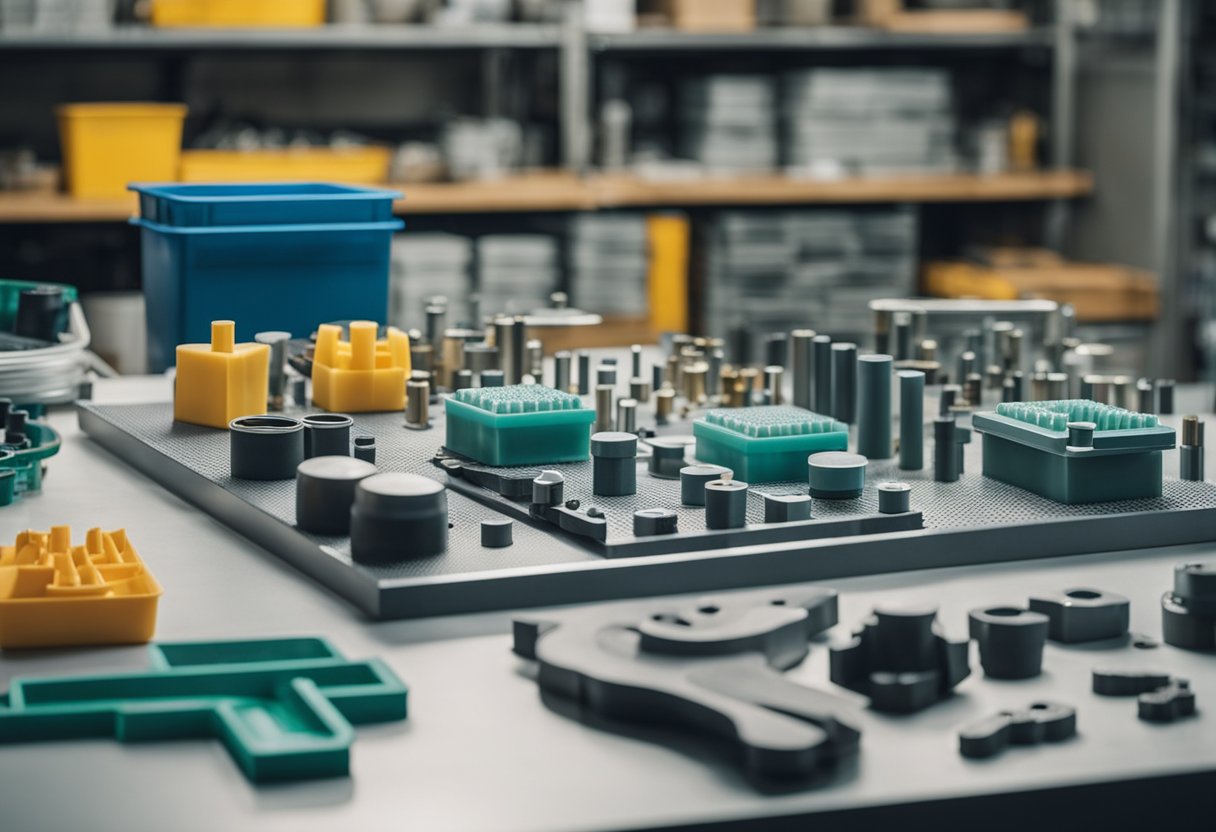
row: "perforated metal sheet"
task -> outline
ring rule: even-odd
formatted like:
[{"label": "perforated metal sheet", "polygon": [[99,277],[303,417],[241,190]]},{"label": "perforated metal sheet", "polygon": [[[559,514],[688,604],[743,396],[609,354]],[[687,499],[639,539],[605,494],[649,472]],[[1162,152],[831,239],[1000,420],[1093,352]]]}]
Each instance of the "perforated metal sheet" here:
[{"label": "perforated metal sheet", "polygon": [[[968,473],[957,483],[934,483],[931,471],[901,472],[895,460],[871,463],[864,496],[848,501],[814,500],[812,513],[823,518],[874,514],[877,508],[876,483],[900,478],[913,484],[913,508],[923,511],[926,530],[755,546],[744,543],[720,550],[608,560],[573,538],[517,519],[513,547],[487,550],[480,545],[479,520],[502,515],[491,506],[509,510],[505,498],[478,488],[476,501],[449,490],[451,533],[448,554],[376,569],[351,564],[348,539],[319,538],[294,529],[294,483],[239,481],[228,477],[228,434],[172,422],[169,404],[114,406],[84,405],[79,412],[84,431],[125,460],[378,617],[407,617],[629,597],[663,591],[697,591],[940,566],[1053,556],[1137,546],[1164,545],[1216,538],[1216,484],[1177,482],[1175,453],[1165,454],[1167,477],[1163,498],[1067,507],[978,475],[981,461],[978,441],[966,447]],[[637,495],[604,499],[591,494],[591,463],[558,466],[568,478],[564,496],[602,507],[610,522],[609,541],[632,538],[632,512],[639,508],[662,506],[677,510],[681,531],[704,530],[704,510],[679,505],[679,481],[658,479],[639,469]],[[397,413],[357,416],[356,431],[376,435],[380,469],[411,472],[442,480],[446,476],[430,462],[442,441],[442,423],[427,431],[406,431]],[[803,493],[804,483],[757,485],[748,500],[748,523],[763,522],[762,492]],[[675,425],[664,433],[688,432],[688,425]]]}]

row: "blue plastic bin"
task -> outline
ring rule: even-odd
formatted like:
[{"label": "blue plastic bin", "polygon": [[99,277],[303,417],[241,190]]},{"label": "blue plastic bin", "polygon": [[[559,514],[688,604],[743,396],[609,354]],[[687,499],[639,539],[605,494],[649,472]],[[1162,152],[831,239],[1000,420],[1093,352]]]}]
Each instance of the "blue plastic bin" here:
[{"label": "blue plastic bin", "polygon": [[402,194],[389,190],[322,183],[233,183],[229,184],[130,184],[129,189],[139,193],[141,218],[152,222],[176,227],[383,222],[393,220],[392,201]]},{"label": "blue plastic bin", "polygon": [[236,320],[238,341],[249,341],[258,331],[279,330],[306,337],[321,322],[352,319],[382,321],[387,319],[389,284],[389,247],[392,233],[405,225],[398,219],[377,222],[263,225],[232,225],[209,227],[175,227],[136,217],[130,221],[141,228],[142,274],[147,313],[149,368],[156,373],[174,364],[177,344],[209,342],[211,320]]}]

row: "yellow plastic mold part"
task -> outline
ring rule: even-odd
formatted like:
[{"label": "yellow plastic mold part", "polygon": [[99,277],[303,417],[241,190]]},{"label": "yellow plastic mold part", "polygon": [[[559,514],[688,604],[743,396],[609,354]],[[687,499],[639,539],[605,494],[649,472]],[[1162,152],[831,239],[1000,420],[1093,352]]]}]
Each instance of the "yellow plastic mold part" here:
[{"label": "yellow plastic mold part", "polygon": [[403,410],[406,401],[405,383],[411,369],[409,338],[407,334],[393,327],[387,328],[387,338],[376,340],[378,325],[370,321],[354,321],[349,324],[350,341],[341,341],[341,326],[322,324],[318,329],[312,369],[313,400],[316,405],[329,411],[347,413]]},{"label": "yellow plastic mold part", "polygon": [[268,389],[269,345],[253,343],[235,344],[235,324],[231,321],[213,321],[210,344],[187,344],[176,347],[177,370],[174,400],[174,420],[223,429],[235,418],[265,413],[267,409]]},{"label": "yellow plastic mold part", "polygon": [[154,634],[158,601],[162,591],[132,546],[124,530],[104,531],[97,527],[88,531],[83,545],[72,546],[70,526],[54,526],[49,532],[27,531],[17,534],[14,546],[0,547],[0,649],[146,643]]}]

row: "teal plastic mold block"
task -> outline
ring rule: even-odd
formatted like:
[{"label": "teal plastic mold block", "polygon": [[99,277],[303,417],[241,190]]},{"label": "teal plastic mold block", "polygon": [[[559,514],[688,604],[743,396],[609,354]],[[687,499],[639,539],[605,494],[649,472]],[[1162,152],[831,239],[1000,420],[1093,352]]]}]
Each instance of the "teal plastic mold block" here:
[{"label": "teal plastic mold block", "polygon": [[318,637],[248,641],[151,644],[151,669],[146,673],[14,680],[7,696],[0,698],[0,744],[107,737],[126,742],[213,737],[221,740],[250,781],[263,782],[347,776],[354,725],[405,719],[407,708],[407,688],[380,660],[350,661]]},{"label": "teal plastic mold block", "polygon": [[751,483],[806,480],[808,455],[819,452],[848,450],[848,430],[846,424],[799,407],[775,405],[739,408],[713,409],[692,424],[696,441],[696,457],[699,461],[730,467],[736,478]]},{"label": "teal plastic mold block", "polygon": [[[1072,504],[1155,497],[1162,494],[1162,451],[1175,447],[1175,430],[1160,424],[1157,417],[1083,399],[999,404],[995,412],[974,413],[972,425],[983,437],[983,474],[1026,489],[1057,502]],[[1093,424],[1092,440],[1080,445],[1070,444],[1069,423]]]},{"label": "teal plastic mold block", "polygon": [[467,388],[455,392],[446,401],[446,449],[486,465],[509,466],[581,461],[589,458],[591,425],[595,417],[594,411],[584,407],[579,397],[548,387],[536,384],[481,388]]},{"label": "teal plastic mold block", "polygon": [[5,497],[8,493],[8,486],[0,484],[0,506],[6,505],[16,497],[29,493],[38,493],[41,489],[44,472],[43,467],[45,461],[59,452],[61,445],[61,437],[52,427],[40,422],[26,422],[26,434],[29,440],[29,448],[13,449],[12,455],[0,453],[0,470],[11,470],[14,474],[10,477],[4,474],[4,480],[11,480],[12,495],[5,503]]}]

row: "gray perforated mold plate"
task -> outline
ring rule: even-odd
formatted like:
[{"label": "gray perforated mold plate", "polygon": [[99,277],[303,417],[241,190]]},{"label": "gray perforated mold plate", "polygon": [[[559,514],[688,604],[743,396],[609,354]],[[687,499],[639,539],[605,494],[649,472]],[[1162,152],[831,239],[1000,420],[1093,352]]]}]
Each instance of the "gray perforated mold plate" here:
[{"label": "gray perforated mold plate", "polygon": [[[689,592],[974,563],[1042,557],[1216,539],[1216,486],[1209,483],[1183,483],[1168,478],[1162,499],[1067,507],[977,475],[980,463],[978,442],[968,446],[968,474],[956,484],[935,483],[930,472],[899,472],[893,462],[872,463],[867,491],[855,501],[814,501],[813,512],[820,517],[872,514],[878,504],[873,484],[892,477],[913,483],[913,507],[923,510],[926,530],[762,545],[744,545],[710,551],[607,560],[572,538],[517,520],[513,547],[485,550],[479,542],[479,520],[500,515],[494,506],[517,517],[520,507],[484,489],[471,489],[477,500],[450,492],[451,535],[448,555],[376,569],[351,564],[348,540],[316,537],[294,529],[294,483],[260,483],[229,478],[227,433],[173,423],[169,404],[103,406],[84,403],[79,410],[82,429],[117,456],[379,618],[400,618],[633,597],[661,592]],[[356,431],[376,435],[380,469],[408,471],[443,479],[430,460],[442,441],[442,423],[428,431],[405,431],[398,413],[357,416]],[[630,537],[633,509],[662,505],[678,510],[682,530],[704,528],[701,511],[679,506],[678,481],[654,479],[641,470],[638,495],[627,498],[594,498],[611,518],[611,536]],[[567,466],[566,498],[590,499],[590,463]],[[755,493],[749,500],[749,523],[762,520],[762,499]],[[756,486],[775,493],[798,491],[802,484]],[[1168,453],[1167,475],[1176,462]]]}]

